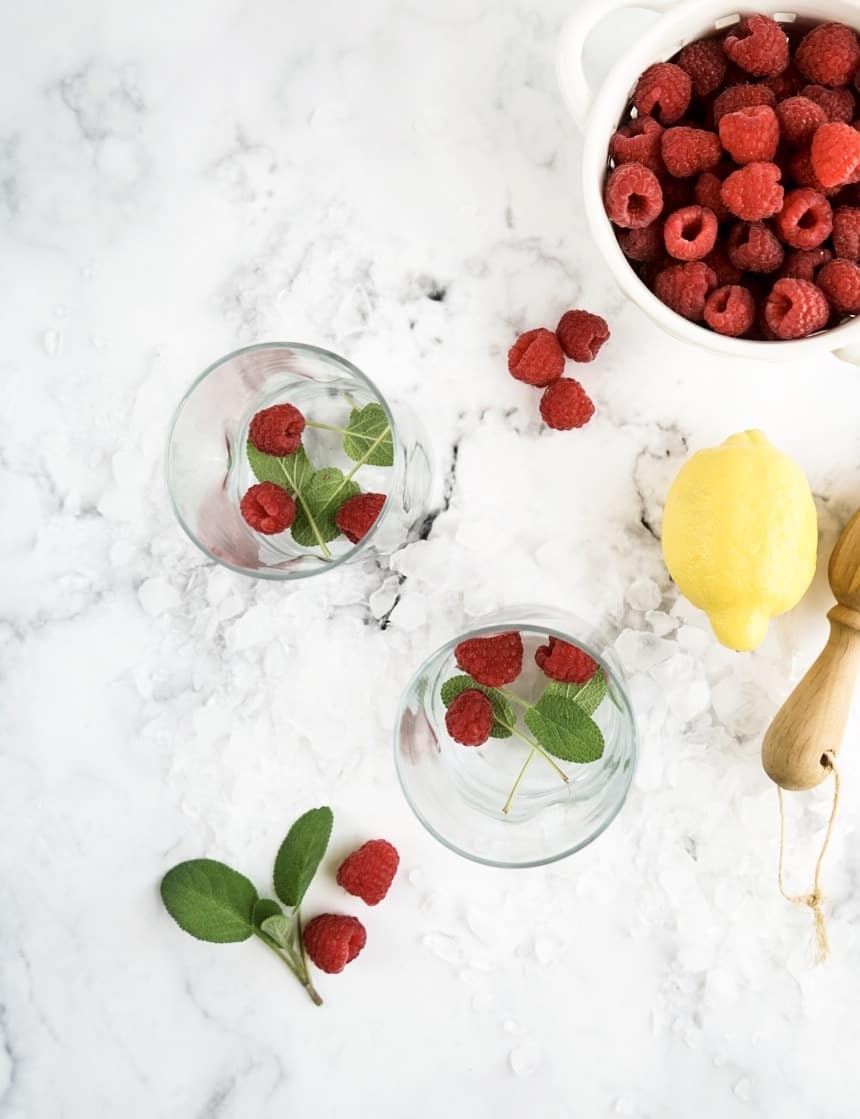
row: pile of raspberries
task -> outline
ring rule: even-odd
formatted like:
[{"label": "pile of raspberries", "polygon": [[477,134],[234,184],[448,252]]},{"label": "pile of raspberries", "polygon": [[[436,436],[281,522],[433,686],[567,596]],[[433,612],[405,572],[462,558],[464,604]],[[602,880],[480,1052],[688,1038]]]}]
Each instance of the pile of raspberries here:
[{"label": "pile of raspberries", "polygon": [[719,36],[689,43],[671,61],[654,63],[639,77],[627,114],[610,141],[604,203],[621,248],[642,281],[673,311],[724,335],[763,340],[793,340],[833,326],[860,311],[860,169],[860,46],[855,30],[834,21],[797,29],[758,13],[742,19]]}]

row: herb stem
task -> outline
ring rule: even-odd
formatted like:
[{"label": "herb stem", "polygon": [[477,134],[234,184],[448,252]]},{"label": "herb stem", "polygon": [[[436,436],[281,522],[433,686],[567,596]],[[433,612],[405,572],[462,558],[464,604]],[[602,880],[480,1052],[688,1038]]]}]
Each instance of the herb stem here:
[{"label": "herb stem", "polygon": [[302,959],[298,959],[287,949],[281,949],[268,939],[257,933],[258,939],[270,949],[291,971],[305,989],[314,1004],[318,1006],[323,1005],[323,1001],[313,985],[309,976],[306,961],[304,957],[304,950],[302,945]]},{"label": "herb stem", "polygon": [[349,433],[348,429],[339,426],[335,426],[316,421],[306,420],[305,426],[311,428],[332,432],[345,435]]},{"label": "herb stem", "polygon": [[330,559],[332,554],[326,543],[323,539],[312,513],[305,500],[300,488],[293,483],[283,463],[282,459],[278,459],[279,466],[287,479],[295,490],[296,497],[301,504],[310,525],[325,558]]},{"label": "herb stem", "polygon": [[517,776],[506,801],[501,811],[506,815],[509,813],[512,803],[526,772],[536,755],[537,749],[533,747],[526,759]]},{"label": "herb stem", "polygon": [[566,784],[569,783],[569,778],[564,772],[556,763],[548,752],[537,742],[524,735],[515,727],[500,721],[500,723],[514,735],[520,739],[533,750],[539,753],[557,773]]},{"label": "herb stem", "polygon": [[505,688],[500,687],[495,689],[496,690],[510,700],[527,709],[532,705],[527,702],[519,696]]},{"label": "herb stem", "polygon": [[343,478],[341,482],[331,494],[323,507],[325,509],[329,507],[340,492],[353,478],[360,468],[363,466],[373,453],[376,448],[390,433],[390,425],[387,424],[385,428],[377,438],[370,445],[359,460],[355,464],[351,470]]}]

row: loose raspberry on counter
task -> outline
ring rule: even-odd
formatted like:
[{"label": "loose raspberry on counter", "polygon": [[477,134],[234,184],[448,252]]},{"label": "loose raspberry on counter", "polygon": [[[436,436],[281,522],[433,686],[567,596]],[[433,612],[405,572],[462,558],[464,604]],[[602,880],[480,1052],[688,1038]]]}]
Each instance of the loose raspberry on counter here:
[{"label": "loose raspberry on counter", "polygon": [[776,338],[786,340],[802,338],[824,328],[829,321],[830,309],[828,302],[822,291],[813,283],[796,279],[778,279],[774,285],[764,304],[764,317],[766,324]]},{"label": "loose raspberry on counter", "polygon": [[667,217],[663,227],[664,242],[667,251],[673,258],[684,261],[690,261],[702,259],[712,250],[716,242],[718,227],[717,219],[712,210],[698,205],[692,205],[676,211]]},{"label": "loose raspberry on counter", "polygon": [[240,512],[245,521],[258,532],[267,535],[273,535],[283,532],[293,524],[296,514],[296,506],[293,497],[284,489],[271,482],[263,482],[250,487],[240,501]]},{"label": "loose raspberry on counter", "polygon": [[716,332],[725,335],[735,337],[741,336],[748,332],[755,320],[756,309],[753,294],[743,285],[732,284],[717,288],[709,295],[704,307],[704,321]]},{"label": "loose raspberry on counter", "polygon": [[514,378],[536,387],[543,387],[560,377],[564,369],[564,356],[555,333],[545,328],[537,328],[521,334],[508,352],[508,370]]},{"label": "loose raspberry on counter", "polygon": [[814,283],[817,270],[834,257],[829,249],[821,247],[810,249],[797,249],[787,254],[779,273],[780,278],[795,278]]},{"label": "loose raspberry on counter", "polygon": [[661,139],[664,129],[655,119],[649,116],[642,116],[628,122],[621,126],[610,139],[609,153],[616,165],[633,162],[640,163],[659,175],[665,171],[661,154]]},{"label": "loose raspberry on counter", "polygon": [[648,225],[659,216],[663,207],[663,195],[660,183],[653,171],[638,163],[625,163],[615,168],[608,177],[604,190],[604,201],[606,212],[613,223],[624,228],[640,228]]},{"label": "loose raspberry on counter", "polygon": [[824,109],[814,101],[804,96],[792,96],[778,103],[776,111],[781,138],[785,144],[791,147],[798,147],[810,144],[816,129],[828,119]]},{"label": "loose raspberry on counter", "polygon": [[693,92],[699,97],[705,97],[719,89],[725,79],[727,67],[727,59],[721,43],[714,39],[695,41],[685,46],[678,55],[677,63],[691,78]]},{"label": "loose raspberry on counter", "polygon": [[583,684],[588,682],[595,674],[598,669],[598,663],[581,649],[554,636],[548,636],[548,644],[538,647],[535,653],[535,662],[542,672],[551,679],[564,683]]},{"label": "loose raspberry on counter", "polygon": [[816,282],[833,308],[841,314],[860,314],[860,267],[855,262],[845,259],[835,259],[823,265],[817,274]]},{"label": "loose raspberry on counter", "polygon": [[462,745],[470,747],[476,747],[482,745],[489,739],[494,719],[492,705],[488,697],[478,689],[471,688],[465,690],[450,703],[445,718],[446,728],[452,739]]},{"label": "loose raspberry on counter", "polygon": [[358,919],[351,916],[331,914],[322,914],[311,920],[303,930],[303,942],[307,954],[316,966],[326,973],[334,974],[342,972],[346,965],[358,955],[366,944],[366,930]]},{"label": "loose raspberry on counter", "polygon": [[811,84],[803,87],[800,94],[819,106],[825,114],[827,121],[834,122],[851,123],[855,117],[856,105],[856,99],[850,89],[830,89],[821,85]]},{"label": "loose raspberry on counter", "polygon": [[854,176],[860,166],[860,133],[849,125],[839,122],[830,122],[820,126],[814,134],[811,147],[811,155],[812,167],[816,176],[825,187],[839,186],[854,181]]},{"label": "loose raspberry on counter", "polygon": [[837,207],[833,214],[833,244],[836,256],[840,258],[856,261],[860,260],[860,208],[846,205]]},{"label": "loose raspberry on counter", "polygon": [[580,363],[591,362],[597,355],[600,349],[610,336],[608,325],[602,317],[584,310],[572,309],[563,314],[556,328],[556,335],[563,351],[568,358]]},{"label": "loose raspberry on counter", "polygon": [[500,687],[512,682],[518,677],[522,669],[524,649],[520,633],[515,630],[491,636],[471,638],[459,643],[454,650],[455,659],[459,667],[479,683],[489,687]]},{"label": "loose raspberry on counter", "polygon": [[785,70],[789,62],[789,46],[787,36],[778,23],[766,15],[755,14],[740,20],[738,24],[729,29],[724,40],[724,52],[735,64],[751,75],[757,77],[772,77]]},{"label": "loose raspberry on counter", "polygon": [[784,260],[784,250],[774,232],[763,222],[758,221],[750,223],[737,222],[729,233],[728,248],[731,261],[739,270],[766,274],[776,271]]},{"label": "loose raspberry on counter", "polygon": [[654,292],[662,302],[684,317],[693,321],[702,321],[707,294],[716,286],[716,274],[701,261],[673,265],[660,272],[656,277],[654,284]]},{"label": "loose raspberry on counter", "polygon": [[781,175],[780,168],[773,162],[753,162],[732,173],[725,181],[721,189],[721,196],[724,203],[734,215],[745,220],[760,220],[771,216],[779,211],[783,203],[784,191],[779,182]]},{"label": "loose raspberry on counter", "polygon": [[366,536],[376,521],[386,502],[386,495],[377,493],[358,493],[344,501],[335,514],[335,523],[340,532],[344,534],[351,543],[356,544]]},{"label": "loose raspberry on counter", "polygon": [[692,84],[689,75],[677,65],[665,62],[658,62],[647,68],[639,79],[633,97],[633,102],[639,115],[652,115],[663,125],[669,125],[680,119],[689,107],[692,94]]},{"label": "loose raspberry on counter", "polygon": [[722,116],[719,125],[719,138],[722,146],[735,162],[742,165],[757,161],[772,161],[776,153],[780,136],[780,129],[776,112],[768,106],[761,105],[743,108]]},{"label": "loose raspberry on counter", "polygon": [[812,82],[831,87],[847,85],[852,79],[860,64],[860,49],[855,32],[843,24],[835,22],[826,22],[813,27],[804,37],[795,51],[794,62],[800,73]]},{"label": "loose raspberry on counter", "polygon": [[783,205],[776,219],[776,228],[781,239],[793,248],[804,249],[816,248],[830,235],[832,228],[832,210],[830,204],[822,194],[808,187],[803,187],[789,192],[785,197]]},{"label": "loose raspberry on counter", "polygon": [[723,116],[746,107],[765,105],[773,108],[776,103],[776,98],[773,92],[768,86],[761,84],[744,84],[732,86],[726,89],[715,98],[712,109],[714,127],[718,127]]},{"label": "loose raspberry on counter", "polygon": [[656,261],[664,255],[664,245],[662,231],[662,222],[656,220],[648,226],[637,229],[619,230],[618,235],[618,241],[623,253],[630,259],[639,262]]},{"label": "loose raspberry on counter", "polygon": [[261,410],[252,419],[249,429],[249,440],[256,449],[264,453],[280,457],[293,454],[300,448],[306,420],[302,413],[291,404],[280,404]]},{"label": "loose raspberry on counter", "polygon": [[343,861],[337,873],[336,879],[339,885],[349,893],[360,898],[369,906],[375,906],[386,896],[396,874],[399,864],[399,855],[395,847],[389,842],[383,839],[374,839],[366,842]]},{"label": "loose raspberry on counter", "polygon": [[666,129],[661,138],[661,154],[667,171],[675,177],[688,178],[712,169],[719,163],[722,157],[722,150],[719,137],[716,133],[693,127],[675,126]]},{"label": "loose raspberry on counter", "polygon": [[547,426],[556,430],[569,430],[582,427],[591,419],[595,411],[594,405],[584,388],[578,381],[568,378],[563,378],[547,388],[542,395],[540,403],[540,413]]}]

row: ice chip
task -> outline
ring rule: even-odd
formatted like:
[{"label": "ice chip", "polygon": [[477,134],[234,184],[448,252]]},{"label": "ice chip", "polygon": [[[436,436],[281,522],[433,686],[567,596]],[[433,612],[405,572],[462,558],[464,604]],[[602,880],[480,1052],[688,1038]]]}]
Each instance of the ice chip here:
[{"label": "ice chip", "polygon": [[659,587],[651,578],[641,577],[634,580],[627,588],[625,595],[626,601],[632,609],[644,612],[657,609],[661,603],[662,595]]}]

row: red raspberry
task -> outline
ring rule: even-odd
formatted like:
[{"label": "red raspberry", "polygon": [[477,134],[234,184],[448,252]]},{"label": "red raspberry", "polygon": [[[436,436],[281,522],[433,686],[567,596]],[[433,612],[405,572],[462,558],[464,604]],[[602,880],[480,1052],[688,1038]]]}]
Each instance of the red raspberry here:
[{"label": "red raspberry", "polygon": [[725,90],[715,99],[712,111],[713,115],[714,127],[718,128],[720,121],[724,115],[737,111],[745,107],[753,107],[759,105],[775,106],[776,98],[772,90],[765,85],[759,84],[743,84],[730,87]]},{"label": "red raspberry", "polygon": [[661,301],[677,313],[693,321],[701,321],[706,300],[708,294],[716,285],[716,274],[701,261],[673,265],[665,269],[655,277],[654,292]]},{"label": "red raspberry", "polygon": [[768,106],[761,105],[743,108],[722,116],[719,123],[719,136],[722,146],[738,164],[746,164],[756,161],[772,161],[775,155],[779,141],[779,125],[775,111]]},{"label": "red raspberry", "polygon": [[665,62],[658,62],[649,67],[639,78],[633,97],[633,102],[639,115],[654,115],[662,125],[671,124],[680,119],[686,111],[690,103],[692,94],[692,84],[689,75],[677,65]]},{"label": "red raspberry", "polygon": [[377,905],[386,896],[399,866],[399,856],[395,847],[389,842],[383,839],[377,839],[366,842],[343,861],[337,873],[337,882],[349,893],[360,898],[369,906]]},{"label": "red raspberry", "polygon": [[511,631],[487,637],[479,637],[468,639],[458,644],[454,651],[457,664],[477,682],[489,687],[500,687],[515,681],[522,670],[523,654],[523,644],[519,632]]},{"label": "red raspberry", "polygon": [[676,63],[690,76],[694,93],[701,98],[714,92],[722,86],[726,73],[727,65],[725,53],[720,42],[716,40],[698,40],[687,45],[681,50]]},{"label": "red raspberry", "polygon": [[338,509],[335,518],[336,527],[346,536],[351,543],[356,544],[367,534],[375,523],[386,502],[386,495],[377,493],[359,493],[345,500]]},{"label": "red raspberry", "polygon": [[610,137],[609,154],[616,165],[633,162],[640,163],[660,175],[664,170],[661,152],[661,139],[664,128],[651,116],[642,116],[625,123]]},{"label": "red raspberry", "polygon": [[608,340],[610,333],[607,323],[602,317],[586,311],[577,309],[564,312],[557,326],[556,333],[562,349],[567,357],[577,362],[589,362],[594,359],[604,343]]},{"label": "red raspberry", "polygon": [[494,719],[492,705],[488,697],[479,690],[473,688],[465,690],[452,701],[446,713],[445,720],[447,731],[453,740],[470,748],[482,745],[489,739]]},{"label": "red raspberry", "polygon": [[556,430],[568,430],[584,426],[594,414],[595,407],[582,385],[574,379],[563,378],[547,388],[542,395],[540,403],[540,413],[547,426]]},{"label": "red raspberry", "polygon": [[787,254],[779,273],[780,278],[791,278],[800,279],[814,283],[817,270],[823,265],[833,258],[833,253],[827,248],[820,247],[812,249],[797,249]]},{"label": "red raspberry", "polygon": [[660,258],[651,262],[647,262],[639,266],[638,273],[641,280],[649,289],[653,291],[657,276],[663,271],[675,263],[672,259],[666,255],[664,250]]},{"label": "red raspberry", "polygon": [[810,249],[817,247],[829,236],[832,230],[832,210],[830,204],[823,195],[811,188],[803,187],[791,191],[785,195],[783,206],[776,218],[776,229],[783,242],[795,248]]},{"label": "red raspberry", "polygon": [[760,220],[771,216],[780,210],[783,202],[784,192],[779,182],[781,175],[780,168],[773,162],[753,162],[734,172],[723,183],[721,194],[724,203],[734,215],[745,220]]},{"label": "red raspberry", "polygon": [[676,211],[667,218],[663,230],[664,240],[666,249],[673,258],[685,261],[698,260],[707,255],[713,248],[716,241],[718,228],[717,219],[712,210],[696,205],[692,205]]},{"label": "red raspberry", "polygon": [[781,73],[789,65],[789,46],[787,37],[781,27],[772,19],[764,15],[756,14],[745,18],[729,30],[724,40],[724,49],[729,58],[749,74],[758,77],[770,77]]},{"label": "red raspberry", "polygon": [[721,198],[721,191],[722,183],[730,172],[729,165],[725,169],[724,173],[721,165],[713,171],[703,172],[696,180],[693,193],[696,204],[712,210],[719,222],[728,220],[731,215]]},{"label": "red raspberry", "polygon": [[662,222],[654,221],[648,226],[639,229],[619,230],[616,237],[624,254],[631,260],[639,262],[652,261],[659,259],[664,253],[664,246],[662,232]]},{"label": "red raspberry", "polygon": [[253,417],[249,429],[249,440],[256,449],[264,453],[281,457],[295,453],[300,448],[306,421],[302,413],[291,404],[280,404],[260,411]]},{"label": "red raspberry", "polygon": [[814,101],[804,96],[794,96],[781,101],[776,108],[776,110],[782,141],[792,148],[809,144],[816,129],[828,119],[824,109]]},{"label": "red raspberry", "polygon": [[860,312],[860,267],[853,261],[842,259],[835,259],[823,265],[815,280],[832,307],[839,313],[852,315]]},{"label": "red raspberry", "polygon": [[333,974],[342,972],[346,965],[358,955],[366,944],[366,929],[356,917],[333,914],[322,914],[309,921],[303,932],[303,942],[307,954],[316,966],[324,972]]},{"label": "red raspberry", "polygon": [[794,59],[797,70],[812,82],[831,87],[848,85],[860,64],[860,49],[855,32],[843,24],[832,22],[826,22],[813,27],[804,37],[797,48]]},{"label": "red raspberry", "polygon": [[668,176],[660,180],[663,197],[662,215],[666,215],[693,202],[693,184],[692,179],[680,179]]},{"label": "red raspberry", "polygon": [[728,245],[730,259],[740,270],[766,274],[776,271],[784,260],[784,251],[775,234],[763,221],[749,223],[736,223],[729,234]]},{"label": "red raspberry", "polygon": [[800,339],[825,327],[829,319],[830,311],[827,299],[816,285],[806,281],[786,278],[777,280],[764,304],[764,317],[766,325],[779,340]]},{"label": "red raspberry", "polygon": [[555,681],[566,683],[584,684],[594,676],[598,668],[597,662],[580,648],[553,636],[549,636],[547,645],[539,646],[535,653],[535,662],[544,674]]},{"label": "red raspberry", "polygon": [[738,337],[748,332],[755,320],[755,301],[752,294],[746,287],[739,285],[727,285],[716,289],[709,295],[704,308],[704,320],[715,332],[734,337]]},{"label": "red raspberry", "polygon": [[266,535],[273,535],[284,531],[292,525],[296,515],[296,506],[293,497],[284,489],[271,482],[263,482],[249,488],[242,498],[240,504],[240,512],[246,522],[257,531]]},{"label": "red raspberry", "polygon": [[853,93],[848,89],[829,89],[820,85],[812,84],[804,87],[801,91],[801,95],[819,106],[825,114],[827,121],[834,122],[851,123],[855,117],[856,103]]},{"label": "red raspberry", "polygon": [[797,94],[804,83],[804,80],[791,63],[781,74],[765,79],[764,84],[773,91],[777,101],[781,101]]},{"label": "red raspberry", "polygon": [[835,209],[833,216],[833,244],[836,255],[841,258],[855,261],[860,260],[860,208],[852,206],[840,206]]},{"label": "red raspberry", "polygon": [[731,260],[727,243],[723,241],[719,241],[711,252],[702,260],[715,274],[717,287],[736,284],[742,279],[742,272]]},{"label": "red raspberry", "polygon": [[542,387],[559,378],[564,371],[564,357],[555,334],[546,328],[538,328],[521,334],[508,352],[508,370],[514,378],[536,387]]},{"label": "red raspberry", "polygon": [[820,182],[813,169],[810,148],[801,148],[791,153],[788,166],[789,170],[787,178],[793,179],[797,186],[809,187],[828,197],[834,195],[839,191],[840,187],[826,187]]},{"label": "red raspberry", "polygon": [[663,196],[659,181],[652,171],[640,163],[627,163],[615,168],[608,177],[604,190],[604,203],[607,214],[613,223],[624,228],[640,228],[648,225],[659,215],[663,207]]},{"label": "red raspberry", "polygon": [[666,129],[661,139],[661,153],[666,168],[671,175],[682,178],[688,178],[713,168],[718,164],[722,156],[722,151],[719,138],[715,133],[692,127],[677,126]]},{"label": "red raspberry", "polygon": [[814,173],[825,187],[839,186],[854,181],[855,172],[860,168],[860,133],[849,125],[839,122],[832,122],[821,125],[814,134],[811,147],[811,157]]}]

